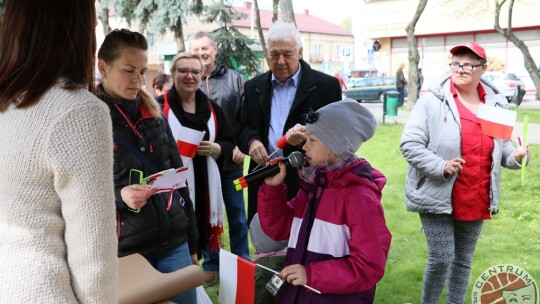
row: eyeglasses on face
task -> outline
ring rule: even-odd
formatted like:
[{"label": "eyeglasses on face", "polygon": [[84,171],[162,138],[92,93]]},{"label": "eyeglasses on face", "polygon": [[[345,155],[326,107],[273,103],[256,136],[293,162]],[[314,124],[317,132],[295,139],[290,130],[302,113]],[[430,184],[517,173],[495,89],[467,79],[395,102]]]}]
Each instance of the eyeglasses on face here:
[{"label": "eyeglasses on face", "polygon": [[181,75],[184,76],[186,76],[191,73],[192,76],[194,77],[198,77],[201,75],[202,71],[199,69],[195,69],[181,68],[177,68],[177,72]]},{"label": "eyeglasses on face", "polygon": [[457,72],[455,71],[459,71],[460,67],[464,72],[469,73],[471,73],[475,67],[479,67],[484,65],[483,63],[477,64],[467,63],[461,64],[457,62],[451,62],[449,65],[452,71]]}]

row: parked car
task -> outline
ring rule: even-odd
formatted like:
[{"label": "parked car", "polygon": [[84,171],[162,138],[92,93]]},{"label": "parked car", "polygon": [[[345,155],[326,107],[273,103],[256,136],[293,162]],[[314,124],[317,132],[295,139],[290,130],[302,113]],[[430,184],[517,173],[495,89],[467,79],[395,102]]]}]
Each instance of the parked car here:
[{"label": "parked car", "polygon": [[395,77],[369,77],[367,78],[361,78],[353,80],[347,83],[348,88],[345,94],[347,98],[355,99],[359,102],[367,100],[378,100],[383,103],[384,99],[384,93],[391,90],[397,90]]},{"label": "parked car", "polygon": [[519,86],[521,90],[526,91],[526,88],[524,83],[519,76],[513,73],[505,73],[493,71],[489,71],[483,74],[482,78],[491,82],[498,88],[502,95],[506,97],[510,102],[513,97],[517,95],[517,87]]}]

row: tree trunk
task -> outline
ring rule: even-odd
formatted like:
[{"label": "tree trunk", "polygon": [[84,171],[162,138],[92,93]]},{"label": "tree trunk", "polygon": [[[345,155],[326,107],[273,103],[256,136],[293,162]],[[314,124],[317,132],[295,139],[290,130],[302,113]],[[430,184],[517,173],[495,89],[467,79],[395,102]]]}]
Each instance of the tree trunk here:
[{"label": "tree trunk", "polygon": [[418,94],[417,75],[418,65],[420,58],[414,33],[415,31],[415,27],[421,15],[427,4],[427,0],[420,0],[417,7],[415,14],[413,18],[406,28],[408,45],[408,59],[409,63],[408,82],[407,107],[409,109],[413,108],[418,98]]},{"label": "tree trunk", "polygon": [[177,51],[178,53],[186,51],[185,50],[185,46],[183,32],[182,21],[179,17],[176,23],[172,28],[172,30],[175,34],[175,38],[177,46]]},{"label": "tree trunk", "polygon": [[276,22],[278,19],[278,14],[279,0],[273,0],[273,12],[272,23]]},{"label": "tree trunk", "polygon": [[520,50],[522,54],[524,59],[524,63],[526,70],[527,70],[536,89],[536,99],[540,101],[540,77],[538,73],[537,67],[530,53],[528,48],[525,43],[514,34],[512,30],[512,14],[513,10],[514,0],[510,0],[508,14],[508,29],[501,29],[499,21],[501,8],[505,4],[506,0],[499,1],[495,0],[496,7],[495,12],[494,28],[498,32],[503,36],[510,41]]},{"label": "tree trunk", "polygon": [[261,46],[262,49],[265,54],[265,59],[267,63],[268,67],[270,64],[267,54],[266,56],[266,47],[262,26],[261,27],[260,13],[258,5],[258,0],[254,0],[255,11],[256,17],[256,24],[260,42]]},{"label": "tree trunk", "polygon": [[296,28],[296,25],[294,11],[293,7],[292,0],[281,0],[279,3],[282,15],[282,21],[294,24]]},{"label": "tree trunk", "polygon": [[100,18],[101,16],[102,25],[104,33],[105,36],[111,32],[111,28],[109,22],[109,11],[108,7],[101,7]]},{"label": "tree trunk", "polygon": [[[200,15],[203,11],[204,7],[204,5],[202,0],[193,0],[193,11],[196,15]],[[223,2],[224,1],[220,2],[223,3]]]}]

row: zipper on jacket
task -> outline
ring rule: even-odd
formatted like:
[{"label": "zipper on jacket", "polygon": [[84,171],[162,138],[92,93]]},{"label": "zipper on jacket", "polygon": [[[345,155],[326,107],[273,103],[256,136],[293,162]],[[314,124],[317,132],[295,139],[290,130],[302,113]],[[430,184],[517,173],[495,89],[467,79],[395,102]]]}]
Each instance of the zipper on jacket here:
[{"label": "zipper on jacket", "polygon": [[427,176],[423,176],[418,183],[416,189],[417,190],[423,185],[427,178]]},{"label": "zipper on jacket", "polygon": [[[117,211],[117,236],[118,242],[120,242],[121,226],[121,218],[119,213]],[[119,255],[120,251],[120,247],[118,245],[117,251],[117,255]]]},{"label": "zipper on jacket", "polygon": [[208,97],[209,101],[212,101],[213,100],[211,94],[210,82],[210,78],[208,76],[205,81],[206,83],[206,91],[207,99]]}]

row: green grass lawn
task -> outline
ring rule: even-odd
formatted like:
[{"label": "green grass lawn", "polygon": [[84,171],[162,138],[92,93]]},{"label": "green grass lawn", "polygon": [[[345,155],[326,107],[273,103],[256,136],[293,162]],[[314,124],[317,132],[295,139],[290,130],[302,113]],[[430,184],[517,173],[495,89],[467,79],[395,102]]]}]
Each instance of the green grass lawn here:
[{"label": "green grass lawn", "polygon": [[[427,254],[424,234],[419,232],[421,227],[418,214],[405,211],[404,198],[404,184],[406,164],[399,150],[400,138],[404,125],[388,125],[379,125],[376,136],[362,146],[358,154],[366,159],[376,168],[385,174],[388,180],[387,184],[383,191],[383,202],[387,223],[393,237],[385,276],[377,286],[376,303],[390,304],[405,303],[420,303],[423,270]],[[476,250],[466,303],[471,303],[471,286],[481,273],[491,266],[502,264],[510,264],[522,267],[540,283],[540,229],[539,225],[540,213],[540,165],[534,158],[527,170],[525,184],[521,184],[520,177],[521,171],[503,170],[502,177],[500,211],[493,219],[484,223],[483,231]],[[206,290],[216,304],[216,292],[220,288],[216,285]],[[533,157],[540,154],[539,146],[534,145],[530,147]],[[226,246],[228,250],[228,240],[226,240]]]},{"label": "green grass lawn", "polygon": [[526,115],[528,116],[529,123],[540,123],[540,110],[528,109],[524,109],[518,108],[517,111],[518,114],[517,119],[518,122],[523,122],[523,118],[525,114]]}]

